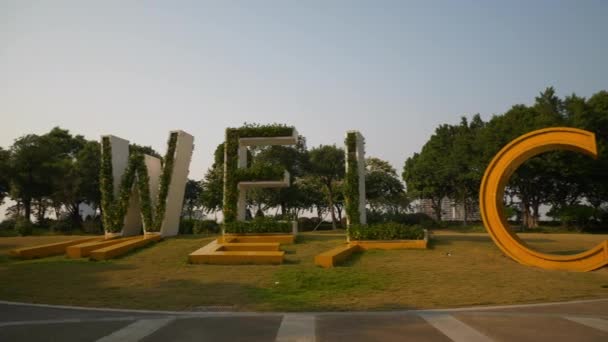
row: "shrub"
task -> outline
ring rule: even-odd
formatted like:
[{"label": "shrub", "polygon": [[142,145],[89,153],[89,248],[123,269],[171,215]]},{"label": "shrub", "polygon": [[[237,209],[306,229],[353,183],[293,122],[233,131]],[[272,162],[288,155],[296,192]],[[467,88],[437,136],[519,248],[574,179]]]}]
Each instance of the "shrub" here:
[{"label": "shrub", "polygon": [[415,225],[407,225],[396,223],[381,223],[383,224],[365,225],[353,225],[349,228],[349,232],[351,239],[356,240],[398,240],[402,239],[407,240],[420,240],[424,238],[424,230],[421,226]]},{"label": "shrub", "polygon": [[313,229],[317,225],[314,225],[311,218],[305,217],[302,217],[298,218],[298,230],[301,231],[309,231]]},{"label": "shrub", "polygon": [[380,212],[368,211],[367,218],[368,224],[388,223],[391,222],[398,223],[406,225],[420,225],[425,228],[429,228],[437,226],[437,222],[432,218],[426,214],[422,213],[384,213]]},{"label": "shrub", "polygon": [[198,220],[194,222],[193,232],[194,234],[211,233],[218,233],[219,231],[220,225],[214,220]]},{"label": "shrub", "polygon": [[224,223],[224,228],[226,233],[233,233],[237,234],[250,233],[291,233],[291,223],[287,221],[277,221],[272,219],[264,218],[256,218],[251,221],[236,221]]},{"label": "shrub", "polygon": [[35,228],[48,229],[49,229],[54,220],[48,218],[44,218],[41,220],[37,221],[34,225]]},{"label": "shrub", "polygon": [[69,232],[73,230],[77,229],[80,227],[76,227],[74,223],[71,219],[62,219],[55,221],[50,225],[50,229],[55,232]]},{"label": "shrub", "polygon": [[84,232],[92,234],[100,234],[104,232],[103,226],[100,218],[95,218],[97,219],[86,219],[82,224],[82,228]]},{"label": "shrub", "polygon": [[192,234],[193,230],[196,220],[183,218],[180,220],[179,229],[179,234]]},{"label": "shrub", "polygon": [[554,211],[550,213],[553,217],[557,217],[563,225],[568,226],[579,225],[577,226],[583,227],[588,226],[595,212],[594,208],[590,206],[584,205],[574,205],[570,206],[566,206],[558,210],[554,210]]},{"label": "shrub", "polygon": [[7,218],[9,219],[6,219],[1,222],[0,223],[0,230],[11,230],[15,229],[16,224],[16,220],[11,218]]},{"label": "shrub", "polygon": [[33,225],[30,221],[25,219],[26,218],[20,218],[16,221],[15,228],[20,236],[24,236],[31,235],[33,232]]}]

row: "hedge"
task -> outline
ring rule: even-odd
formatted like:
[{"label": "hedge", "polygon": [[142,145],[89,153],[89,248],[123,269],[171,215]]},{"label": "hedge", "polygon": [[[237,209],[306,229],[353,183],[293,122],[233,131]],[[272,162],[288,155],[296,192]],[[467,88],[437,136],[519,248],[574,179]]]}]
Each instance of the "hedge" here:
[{"label": "hedge", "polygon": [[260,217],[250,221],[241,221],[225,222],[223,226],[225,233],[241,234],[248,233],[292,233],[292,228],[291,223],[286,221],[279,221]]},{"label": "hedge", "polygon": [[114,197],[113,185],[112,156],[111,145],[108,137],[102,137],[102,158],[100,174],[101,205],[103,213],[103,222],[106,231],[114,233],[121,231],[128,208],[133,186],[137,186],[139,197],[141,213],[144,226],[148,232],[159,232],[164,219],[166,208],[166,201],[172,175],[178,132],[172,132],[169,138],[167,151],[164,160],[160,181],[156,208],[153,208],[150,197],[149,184],[149,177],[144,160],[144,154],[136,153],[130,155],[127,167],[121,179],[117,201]]},{"label": "hedge", "polygon": [[351,225],[349,228],[351,240],[420,240],[424,239],[424,230],[421,226],[415,225],[414,226],[395,223],[382,223],[384,224],[366,225]]}]

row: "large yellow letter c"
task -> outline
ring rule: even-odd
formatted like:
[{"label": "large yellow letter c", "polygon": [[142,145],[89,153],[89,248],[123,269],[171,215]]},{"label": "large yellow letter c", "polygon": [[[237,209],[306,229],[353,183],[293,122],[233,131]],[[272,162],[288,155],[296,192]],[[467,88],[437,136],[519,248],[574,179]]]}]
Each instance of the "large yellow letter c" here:
[{"label": "large yellow letter c", "polygon": [[507,255],[522,264],[550,269],[577,271],[589,271],[599,268],[608,264],[608,240],[585,252],[573,255],[555,255],[542,253],[531,250],[510,228],[503,212],[503,200],[505,187],[510,177],[521,164],[530,158],[541,153],[553,150],[569,150],[583,153],[597,158],[597,149],[594,134],[585,130],[563,127],[557,127],[533,131],[514,140],[500,150],[486,169],[480,188],[480,211],[486,229],[498,247]]}]

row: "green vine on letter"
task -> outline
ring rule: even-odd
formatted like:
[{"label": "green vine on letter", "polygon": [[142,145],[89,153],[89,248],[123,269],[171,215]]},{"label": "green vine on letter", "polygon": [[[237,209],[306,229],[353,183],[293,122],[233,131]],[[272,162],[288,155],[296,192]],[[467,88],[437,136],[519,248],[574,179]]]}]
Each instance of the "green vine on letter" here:
[{"label": "green vine on letter", "polygon": [[138,190],[142,220],[147,232],[159,232],[164,219],[166,208],[166,201],[172,175],[178,133],[173,131],[169,138],[167,151],[160,179],[159,190],[156,203],[158,204],[155,211],[150,198],[149,177],[143,154],[135,153],[130,155],[127,167],[122,177],[118,191],[118,201],[114,198],[111,144],[108,137],[102,137],[102,159],[100,175],[101,201],[104,227],[107,232],[116,233],[122,231],[125,216],[127,212],[134,185]]}]

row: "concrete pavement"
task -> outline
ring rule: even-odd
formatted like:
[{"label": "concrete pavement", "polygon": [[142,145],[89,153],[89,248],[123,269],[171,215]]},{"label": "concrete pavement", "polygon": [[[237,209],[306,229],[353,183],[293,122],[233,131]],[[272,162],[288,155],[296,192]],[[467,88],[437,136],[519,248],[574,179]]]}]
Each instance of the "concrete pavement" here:
[{"label": "concrete pavement", "polygon": [[94,309],[0,302],[0,341],[97,341],[101,342],[130,341],[347,341],[550,341],[608,341],[608,299],[598,300],[528,305],[465,308],[442,310],[422,310],[379,312],[258,313],[228,312],[180,312]]}]

